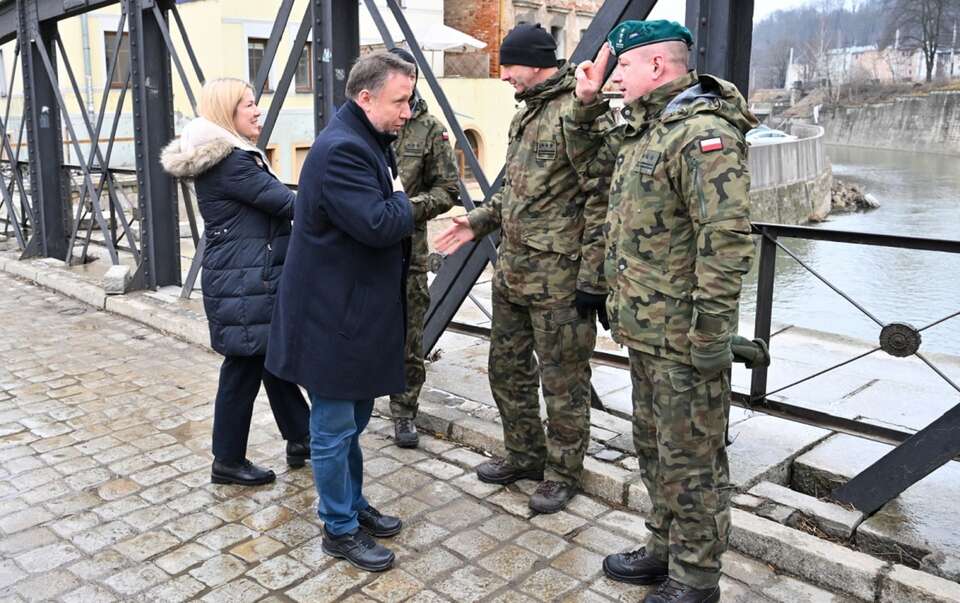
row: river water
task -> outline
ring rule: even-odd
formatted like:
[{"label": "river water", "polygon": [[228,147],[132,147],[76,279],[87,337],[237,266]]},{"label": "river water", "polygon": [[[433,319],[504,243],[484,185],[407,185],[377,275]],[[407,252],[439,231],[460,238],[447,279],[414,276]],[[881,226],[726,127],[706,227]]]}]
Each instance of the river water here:
[{"label": "river water", "polygon": [[[882,207],[871,212],[832,216],[820,228],[960,240],[960,157],[834,146],[827,146],[835,177],[876,196]],[[839,243],[782,239],[782,243],[811,267],[883,322],[906,322],[920,328],[960,310],[960,255]],[[796,325],[849,336],[876,343],[880,327],[781,251],[778,255],[773,312],[773,323]],[[921,351],[960,354],[960,316],[923,331]],[[742,311],[745,316],[755,313],[756,266],[745,284]]]}]

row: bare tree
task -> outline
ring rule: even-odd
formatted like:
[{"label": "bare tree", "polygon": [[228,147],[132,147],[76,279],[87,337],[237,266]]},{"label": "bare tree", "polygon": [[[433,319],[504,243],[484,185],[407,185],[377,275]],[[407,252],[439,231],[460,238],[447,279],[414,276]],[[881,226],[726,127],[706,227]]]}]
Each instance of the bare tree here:
[{"label": "bare tree", "polygon": [[921,50],[925,64],[925,81],[931,82],[939,50],[948,45],[953,25],[960,16],[960,0],[885,0],[885,7],[889,18],[883,41],[883,46],[888,46],[899,40],[900,44],[916,47]]}]

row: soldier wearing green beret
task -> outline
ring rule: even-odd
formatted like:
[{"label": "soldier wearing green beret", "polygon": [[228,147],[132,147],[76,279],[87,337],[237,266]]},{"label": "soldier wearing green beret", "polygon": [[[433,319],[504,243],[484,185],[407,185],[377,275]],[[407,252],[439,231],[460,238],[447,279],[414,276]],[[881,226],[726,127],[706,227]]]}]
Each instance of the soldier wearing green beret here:
[{"label": "soldier wearing green beret", "polygon": [[[484,462],[476,468],[478,479],[490,483],[506,484],[522,479],[543,480],[529,500],[529,507],[542,514],[561,511],[578,491],[590,432],[590,359],[595,343],[597,318],[604,325],[606,289],[602,276],[606,195],[586,195],[564,138],[562,117],[573,108],[574,67],[557,61],[555,40],[538,25],[518,25],[504,39],[500,49],[501,79],[514,86],[520,107],[511,122],[503,188],[490,201],[461,218],[437,239],[437,249],[450,254],[465,242],[500,229],[500,248],[492,286],[493,311],[489,358],[489,382],[502,419],[506,458]],[[547,412],[547,428],[544,434],[538,389],[541,385]]]},{"label": "soldier wearing green beret", "polygon": [[[661,585],[643,600],[649,603],[698,603],[719,601],[720,557],[727,548],[730,529],[729,500],[732,492],[724,441],[730,402],[729,369],[743,275],[749,271],[754,253],[749,216],[749,176],[744,133],[758,123],[732,83],[687,69],[692,36],[685,27],[670,21],[626,21],[613,30],[595,62],[585,62],[578,68],[575,107],[565,118],[565,132],[582,176],[610,192],[606,229],[605,274],[611,292],[607,304],[613,338],[630,350],[634,437],[642,478],[654,505],[646,523],[650,533],[646,546],[636,551],[608,556],[602,565],[606,574],[617,581]],[[608,104],[597,99],[611,50],[618,60],[611,81],[624,94],[623,125],[603,132]]]}]

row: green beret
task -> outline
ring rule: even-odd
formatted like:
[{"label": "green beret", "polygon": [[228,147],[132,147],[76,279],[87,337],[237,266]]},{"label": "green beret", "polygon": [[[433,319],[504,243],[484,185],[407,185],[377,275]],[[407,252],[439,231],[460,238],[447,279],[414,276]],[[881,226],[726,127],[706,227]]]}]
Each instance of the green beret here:
[{"label": "green beret", "polygon": [[646,21],[634,20],[629,20],[621,23],[611,31],[607,38],[615,56],[632,49],[651,44],[668,41],[684,41],[689,48],[694,44],[691,32],[685,27],[677,22],[665,20],[650,20]]}]

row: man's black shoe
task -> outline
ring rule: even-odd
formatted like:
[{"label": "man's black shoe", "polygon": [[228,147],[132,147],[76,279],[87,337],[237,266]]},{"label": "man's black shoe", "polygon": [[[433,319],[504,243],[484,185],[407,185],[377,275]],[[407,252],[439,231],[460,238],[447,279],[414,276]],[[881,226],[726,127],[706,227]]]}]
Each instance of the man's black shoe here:
[{"label": "man's black shoe", "polygon": [[697,589],[670,579],[659,586],[656,591],[647,595],[642,603],[717,603],[720,599],[720,590],[718,586],[705,589]]},{"label": "man's black shoe", "polygon": [[356,567],[365,571],[374,572],[386,571],[394,564],[395,556],[392,551],[374,541],[373,537],[364,530],[359,528],[353,532],[338,536],[333,536],[324,528],[322,542],[322,550],[328,555],[337,558],[346,560]]},{"label": "man's black shoe", "polygon": [[662,582],[668,579],[668,564],[652,556],[647,554],[645,547],[631,552],[609,555],[603,560],[603,572],[612,580],[634,584],[648,585]]},{"label": "man's black shoe", "polygon": [[398,447],[403,448],[417,448],[419,440],[416,426],[412,418],[397,418],[395,421],[395,442]]},{"label": "man's black shoe", "polygon": [[297,441],[288,441],[286,445],[286,458],[288,466],[295,469],[303,467],[306,462],[310,460],[310,437],[308,434],[304,439]]},{"label": "man's black shoe", "polygon": [[211,482],[215,484],[233,484],[250,486],[261,485],[273,482],[277,478],[272,470],[260,468],[245,458],[241,461],[229,462],[214,460],[211,475]]},{"label": "man's black shoe", "polygon": [[400,532],[402,527],[402,521],[396,517],[381,514],[377,509],[372,506],[366,508],[358,512],[358,521],[361,527],[374,536],[380,538],[384,538],[393,536]]},{"label": "man's black shoe", "polygon": [[480,481],[495,484],[510,484],[522,479],[527,479],[539,481],[543,479],[543,469],[522,469],[513,467],[506,459],[496,458],[482,463],[476,467],[476,473]]},{"label": "man's black shoe", "polygon": [[529,500],[528,504],[531,509],[539,513],[546,514],[555,513],[565,508],[568,503],[575,495],[578,489],[576,486],[550,480],[541,482]]}]

